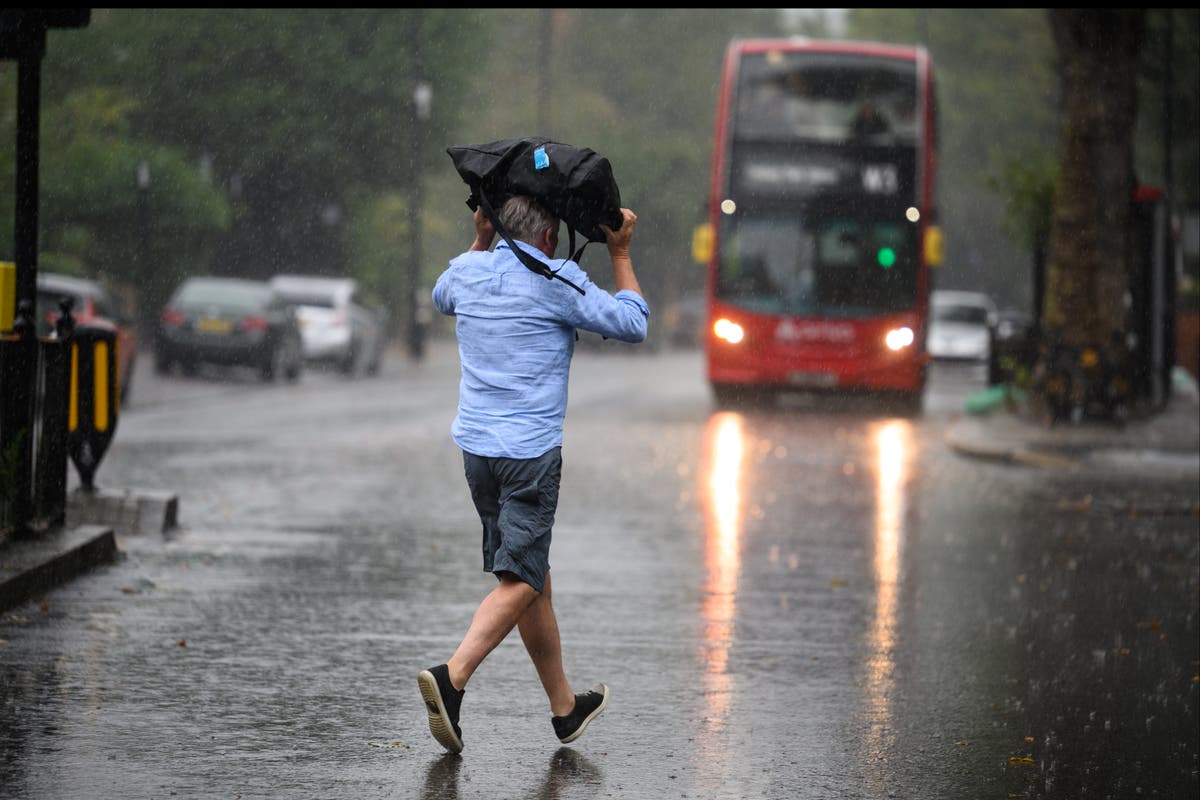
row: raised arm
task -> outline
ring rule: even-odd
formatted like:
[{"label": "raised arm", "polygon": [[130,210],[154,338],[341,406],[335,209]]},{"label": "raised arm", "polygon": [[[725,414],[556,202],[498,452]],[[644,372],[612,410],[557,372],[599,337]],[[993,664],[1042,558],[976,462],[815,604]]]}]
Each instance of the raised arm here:
[{"label": "raised arm", "polygon": [[606,238],[617,291],[627,290],[637,293],[640,297],[642,293],[636,277],[630,255],[630,245],[637,219],[636,214],[628,208],[621,208],[623,220],[620,228],[616,232],[604,225],[600,226]]},{"label": "raised arm", "polygon": [[489,250],[496,233],[494,227],[484,214],[481,208],[476,208],[473,217],[476,234],[475,240],[468,251],[485,251]]}]

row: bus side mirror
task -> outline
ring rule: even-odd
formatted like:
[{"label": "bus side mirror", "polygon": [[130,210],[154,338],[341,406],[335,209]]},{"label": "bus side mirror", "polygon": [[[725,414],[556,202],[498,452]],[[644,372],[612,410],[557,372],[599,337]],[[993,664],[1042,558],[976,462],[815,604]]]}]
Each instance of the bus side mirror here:
[{"label": "bus side mirror", "polygon": [[692,256],[694,261],[701,264],[708,264],[713,256],[714,242],[713,227],[711,223],[703,223],[694,229],[692,240]]},{"label": "bus side mirror", "polygon": [[944,250],[943,234],[940,226],[930,225],[925,230],[923,246],[926,264],[930,267],[938,267],[943,263]]}]

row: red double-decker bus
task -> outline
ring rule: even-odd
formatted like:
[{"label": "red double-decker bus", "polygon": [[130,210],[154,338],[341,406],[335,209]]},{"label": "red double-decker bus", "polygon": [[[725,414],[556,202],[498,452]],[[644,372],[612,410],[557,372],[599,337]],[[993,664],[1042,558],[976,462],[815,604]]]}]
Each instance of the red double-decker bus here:
[{"label": "red double-decker bus", "polygon": [[749,391],[869,389],[895,393],[919,407],[929,358],[924,348],[931,266],[940,259],[941,237],[935,224],[936,112],[932,64],[924,48],[840,41],[800,40],[739,40],[728,46],[719,93],[708,222],[697,231],[696,258],[707,262],[708,325],[705,340],[707,377],[719,404],[737,399]]}]

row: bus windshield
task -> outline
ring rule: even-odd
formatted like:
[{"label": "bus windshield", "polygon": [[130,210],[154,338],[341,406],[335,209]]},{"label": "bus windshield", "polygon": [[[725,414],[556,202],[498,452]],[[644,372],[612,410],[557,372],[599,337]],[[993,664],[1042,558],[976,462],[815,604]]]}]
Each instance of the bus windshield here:
[{"label": "bus windshield", "polygon": [[745,55],[741,61],[737,87],[736,138],[756,140],[869,141],[916,142],[918,127],[916,116],[916,79],[911,63],[843,54],[772,51]]},{"label": "bus windshield", "polygon": [[913,308],[917,296],[917,229],[897,215],[873,215],[865,213],[820,213],[811,207],[792,210],[745,211],[724,218],[721,235],[723,245],[717,268],[716,295],[725,302],[759,313],[805,317],[864,318]]}]

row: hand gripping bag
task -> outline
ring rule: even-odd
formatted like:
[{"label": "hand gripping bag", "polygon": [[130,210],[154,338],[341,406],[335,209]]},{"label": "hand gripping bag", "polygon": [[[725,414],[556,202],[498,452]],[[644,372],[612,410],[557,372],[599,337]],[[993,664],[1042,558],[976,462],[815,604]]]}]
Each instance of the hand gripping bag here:
[{"label": "hand gripping bag", "polygon": [[[620,194],[609,161],[590,149],[561,143],[542,137],[525,137],[482,144],[451,147],[447,149],[456,170],[471,190],[467,203],[473,209],[480,206],[500,234],[528,268],[548,278],[557,278],[574,286],[536,259],[517,248],[498,222],[496,211],[513,195],[529,195],[568,226],[570,256],[577,263],[587,242],[605,240],[601,223],[616,231],[622,223]],[[579,232],[588,240],[575,251],[575,231]]]}]

